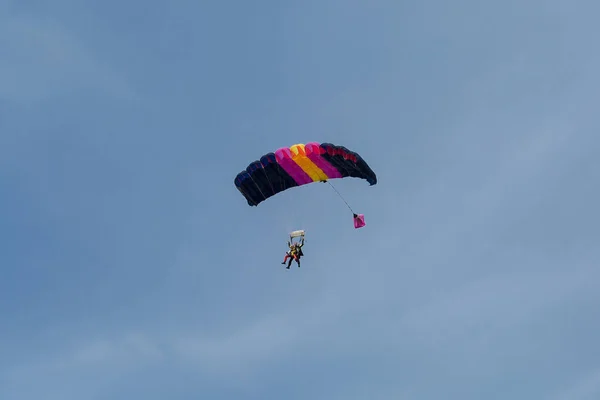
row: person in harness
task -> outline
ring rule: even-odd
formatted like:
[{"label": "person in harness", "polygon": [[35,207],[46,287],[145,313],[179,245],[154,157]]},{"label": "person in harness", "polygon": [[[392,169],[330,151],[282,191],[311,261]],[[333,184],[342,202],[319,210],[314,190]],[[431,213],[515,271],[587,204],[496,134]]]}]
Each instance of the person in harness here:
[{"label": "person in harness", "polygon": [[289,251],[287,251],[282,264],[288,264],[286,269],[290,269],[292,261],[296,261],[300,268],[300,258],[304,255],[302,249],[304,242],[303,236],[300,243],[293,243],[288,240],[287,244],[289,248]]}]

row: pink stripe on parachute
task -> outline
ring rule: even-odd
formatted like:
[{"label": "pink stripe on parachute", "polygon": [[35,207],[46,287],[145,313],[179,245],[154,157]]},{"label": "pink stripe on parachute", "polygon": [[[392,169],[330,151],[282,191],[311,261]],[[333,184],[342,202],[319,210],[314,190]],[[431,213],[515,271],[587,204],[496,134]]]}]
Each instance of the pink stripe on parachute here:
[{"label": "pink stripe on parachute", "polygon": [[305,152],[307,157],[318,167],[331,179],[336,178],[343,178],[339,171],[328,162],[328,161],[321,157],[321,154],[324,153],[324,149],[321,148],[319,143],[312,142],[305,145]]},{"label": "pink stripe on parachute", "polygon": [[313,182],[309,175],[304,172],[300,166],[293,161],[291,153],[289,149],[284,147],[277,150],[275,153],[278,164],[295,180],[298,185],[301,185]]}]

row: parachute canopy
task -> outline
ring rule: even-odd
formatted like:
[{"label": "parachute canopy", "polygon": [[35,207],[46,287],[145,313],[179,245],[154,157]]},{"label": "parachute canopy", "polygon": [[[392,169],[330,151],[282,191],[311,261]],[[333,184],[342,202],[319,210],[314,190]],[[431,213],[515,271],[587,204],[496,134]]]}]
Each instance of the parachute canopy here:
[{"label": "parachute canopy", "polygon": [[288,148],[284,147],[264,155],[258,160],[250,163],[246,169],[238,174],[234,181],[236,187],[246,199],[249,206],[256,206],[265,200],[287,189],[315,182],[325,182],[330,179],[350,177],[366,180],[371,186],[377,183],[376,175],[360,155],[342,146],[338,146],[330,143],[320,143],[312,142],[305,144],[296,144]]}]

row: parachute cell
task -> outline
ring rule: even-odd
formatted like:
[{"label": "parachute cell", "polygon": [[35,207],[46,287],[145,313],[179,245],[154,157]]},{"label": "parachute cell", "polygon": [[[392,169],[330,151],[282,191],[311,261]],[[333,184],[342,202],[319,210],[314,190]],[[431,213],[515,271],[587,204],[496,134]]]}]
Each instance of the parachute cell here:
[{"label": "parachute cell", "polygon": [[284,147],[264,155],[258,160],[250,163],[246,169],[238,174],[234,181],[236,187],[246,199],[250,206],[256,206],[267,199],[287,189],[315,182],[325,182],[330,179],[352,177],[366,180],[371,186],[377,183],[376,175],[360,155],[342,146],[338,146],[330,143],[320,143],[312,142],[305,144],[296,144],[288,148]]}]

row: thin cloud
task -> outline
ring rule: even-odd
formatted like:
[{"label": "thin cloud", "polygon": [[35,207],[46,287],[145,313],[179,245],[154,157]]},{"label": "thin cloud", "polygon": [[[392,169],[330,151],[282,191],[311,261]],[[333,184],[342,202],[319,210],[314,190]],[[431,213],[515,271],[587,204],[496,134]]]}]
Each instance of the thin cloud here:
[{"label": "thin cloud", "polygon": [[58,96],[68,95],[73,91],[83,91],[92,90],[127,100],[131,100],[137,97],[133,88],[127,83],[126,79],[104,61],[98,58],[85,43],[58,23],[47,19],[28,17],[20,17],[7,15],[0,19],[0,53],[2,60],[0,64],[0,98],[20,104],[25,104]]},{"label": "thin cloud", "polygon": [[600,368],[592,370],[582,375],[569,387],[554,397],[548,400],[597,400],[600,396]]}]

